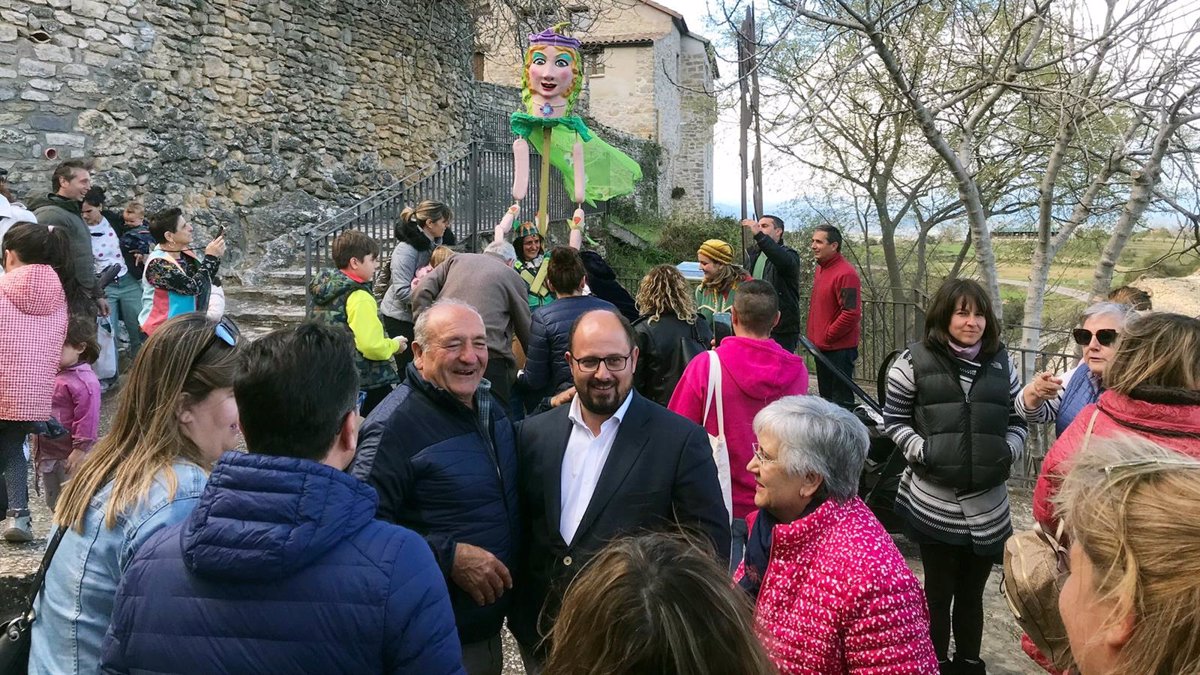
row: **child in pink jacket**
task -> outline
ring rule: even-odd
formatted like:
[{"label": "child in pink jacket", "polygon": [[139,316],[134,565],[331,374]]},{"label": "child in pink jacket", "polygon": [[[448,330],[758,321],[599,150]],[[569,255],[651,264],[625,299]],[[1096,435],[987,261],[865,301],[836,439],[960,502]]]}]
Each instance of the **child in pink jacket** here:
[{"label": "child in pink jacket", "polygon": [[96,324],[93,320],[80,316],[71,317],[62,351],[59,371],[55,379],[51,413],[69,433],[56,438],[39,437],[35,453],[37,473],[41,478],[48,507],[53,512],[64,484],[74,473],[96,441],[99,430],[101,394],[99,381],[91,367],[99,355]]},{"label": "child in pink jacket", "polygon": [[0,456],[8,501],[0,504],[6,518],[0,526],[0,535],[7,541],[20,542],[31,541],[33,537],[28,505],[27,459],[22,446],[33,423],[44,423],[50,418],[54,376],[57,369],[66,330],[68,308],[62,281],[55,269],[67,269],[69,242],[62,228],[51,230],[44,225],[22,222],[13,225],[3,234],[1,259],[6,273],[0,280]]}]

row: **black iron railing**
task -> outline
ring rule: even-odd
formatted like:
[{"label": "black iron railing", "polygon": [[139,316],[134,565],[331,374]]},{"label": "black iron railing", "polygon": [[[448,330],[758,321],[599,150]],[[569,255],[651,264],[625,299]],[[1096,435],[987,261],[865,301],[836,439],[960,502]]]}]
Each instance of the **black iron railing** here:
[{"label": "black iron railing", "polygon": [[[511,189],[514,170],[510,144],[479,139],[456,148],[441,158],[412,172],[392,185],[370,196],[304,232],[306,288],[316,272],[330,264],[332,243],[340,233],[349,229],[360,230],[380,242],[382,248],[381,261],[387,261],[395,243],[394,228],[403,209],[428,198],[448,204],[454,212],[451,225],[459,245],[470,252],[480,250],[491,238],[494,228],[512,202]],[[552,222],[570,219],[575,207],[559,173],[551,171],[548,211]],[[536,195],[540,182],[540,156],[534,154],[531,158],[529,197]],[[536,199],[526,198],[521,219],[532,220]],[[606,211],[606,204],[601,202],[595,207],[584,205],[590,217]],[[309,294],[306,308],[311,312],[312,300]]]}]

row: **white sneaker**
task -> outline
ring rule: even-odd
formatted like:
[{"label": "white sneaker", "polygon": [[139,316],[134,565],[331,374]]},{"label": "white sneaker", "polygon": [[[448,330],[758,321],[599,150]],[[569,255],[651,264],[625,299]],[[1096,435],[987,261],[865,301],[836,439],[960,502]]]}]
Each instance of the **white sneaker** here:
[{"label": "white sneaker", "polygon": [[19,543],[32,541],[33,537],[31,523],[31,519],[29,515],[22,516],[11,516],[6,519],[3,524],[3,531],[2,536],[6,541]]}]

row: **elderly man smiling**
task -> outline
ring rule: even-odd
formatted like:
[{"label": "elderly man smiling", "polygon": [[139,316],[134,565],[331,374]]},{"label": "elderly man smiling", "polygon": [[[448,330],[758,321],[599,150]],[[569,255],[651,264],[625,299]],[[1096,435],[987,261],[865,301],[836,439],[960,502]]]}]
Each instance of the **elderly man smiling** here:
[{"label": "elderly man smiling", "polygon": [[487,336],[482,317],[469,304],[443,299],[421,314],[414,325],[413,358],[404,381],[368,417],[359,434],[359,449],[352,473],[374,487],[379,495],[378,518],[410,528],[426,538],[446,579],[463,652],[463,664],[468,675],[501,673],[503,661],[499,634],[513,586],[510,568],[517,553],[520,523],[516,491],[517,467],[512,424],[490,392],[490,385],[483,377],[488,364]]}]

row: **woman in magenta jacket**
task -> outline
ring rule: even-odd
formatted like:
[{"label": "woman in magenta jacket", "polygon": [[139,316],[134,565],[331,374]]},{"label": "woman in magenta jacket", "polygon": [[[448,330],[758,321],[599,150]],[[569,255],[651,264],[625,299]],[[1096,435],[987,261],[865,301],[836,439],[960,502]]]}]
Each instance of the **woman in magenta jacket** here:
[{"label": "woman in magenta jacket", "polygon": [[926,602],[920,585],[885,530],[855,493],[869,442],[866,428],[849,412],[818,397],[790,396],[765,407],[753,420],[758,441],[748,468],[755,476],[757,513],[750,515],[751,527],[745,558],[734,579],[755,600],[755,627],[772,660],[783,674],[825,675],[868,673],[875,675],[925,675],[938,672],[938,664],[930,639]]}]

